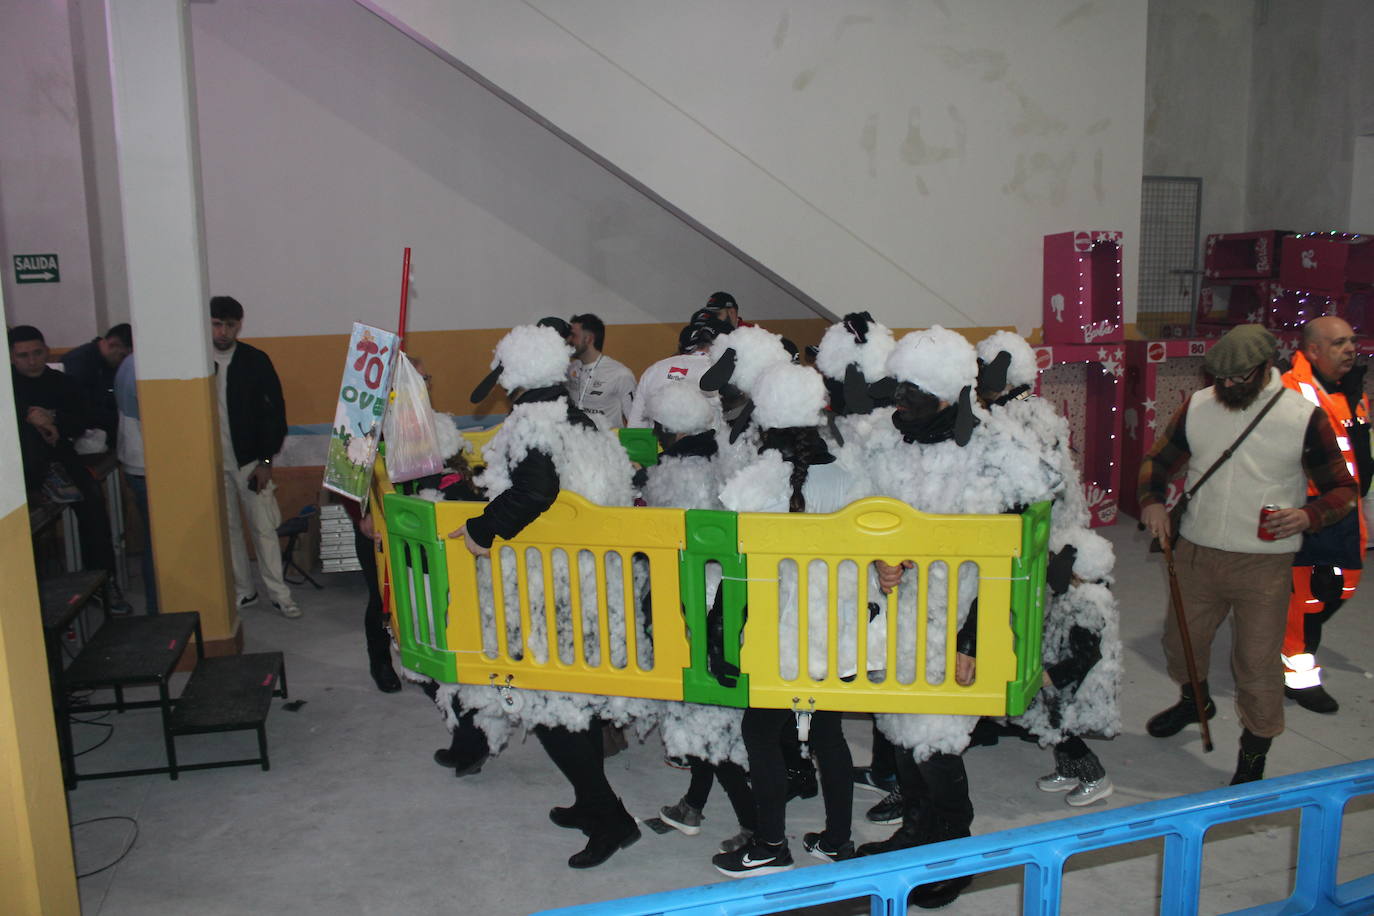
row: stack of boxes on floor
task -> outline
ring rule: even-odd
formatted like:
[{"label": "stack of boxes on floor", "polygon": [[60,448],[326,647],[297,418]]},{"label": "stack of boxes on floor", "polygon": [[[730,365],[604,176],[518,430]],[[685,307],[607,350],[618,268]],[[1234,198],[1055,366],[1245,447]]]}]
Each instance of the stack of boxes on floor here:
[{"label": "stack of boxes on floor", "polygon": [[361,566],[356,551],[354,531],[353,524],[341,504],[322,504],[320,510],[320,562],[322,571],[328,573],[360,570]]},{"label": "stack of boxes on floor", "polygon": [[1288,231],[1266,230],[1262,231],[1208,235],[1205,246],[1204,279],[1197,310],[1197,336],[1205,338],[1218,338],[1234,325],[1250,323],[1268,323],[1271,306],[1282,293],[1279,269],[1286,241],[1294,235]]},{"label": "stack of boxes on floor", "polygon": [[1125,363],[1121,271],[1122,260],[1120,231],[1079,231],[1050,234],[1044,237],[1043,342],[1035,351],[1040,371],[1036,393],[1048,399],[1069,421],[1072,450],[1079,460],[1093,527],[1114,523],[1121,498],[1121,421],[1124,404],[1123,378]]},{"label": "stack of boxes on floor", "polygon": [[[1150,449],[1157,434],[1190,393],[1210,383],[1203,370],[1203,356],[1221,335],[1237,324],[1264,323],[1280,340],[1280,357],[1287,358],[1300,347],[1300,329],[1309,319],[1330,314],[1340,315],[1361,335],[1374,331],[1374,237],[1342,232],[1294,233],[1280,229],[1209,235],[1205,244],[1204,283],[1197,302],[1196,337],[1127,342],[1122,471],[1125,482],[1121,510],[1135,517],[1140,513],[1133,486],[1143,455]],[[1360,341],[1359,350],[1362,360],[1374,355],[1374,343]],[[1181,491],[1181,478],[1171,487],[1171,498]]]}]

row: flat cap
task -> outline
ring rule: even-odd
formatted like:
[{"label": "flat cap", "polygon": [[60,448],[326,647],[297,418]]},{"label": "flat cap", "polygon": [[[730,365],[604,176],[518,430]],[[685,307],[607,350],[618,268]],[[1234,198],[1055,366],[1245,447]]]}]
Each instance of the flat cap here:
[{"label": "flat cap", "polygon": [[1275,357],[1277,353],[1277,340],[1266,328],[1258,324],[1237,325],[1226,333],[1205,356],[1204,363],[1207,372],[1217,378],[1243,376],[1265,362]]}]

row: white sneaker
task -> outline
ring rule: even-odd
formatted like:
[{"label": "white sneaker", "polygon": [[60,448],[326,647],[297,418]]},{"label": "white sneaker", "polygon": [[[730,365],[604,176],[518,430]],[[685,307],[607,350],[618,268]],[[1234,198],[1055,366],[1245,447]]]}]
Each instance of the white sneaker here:
[{"label": "white sneaker", "polygon": [[301,617],[302,613],[301,609],[292,601],[289,600],[283,603],[273,602],[273,606],[286,618],[293,619]]},{"label": "white sneaker", "polygon": [[1078,777],[1062,775],[1057,772],[1053,772],[1037,779],[1036,785],[1039,790],[1052,793],[1065,792],[1075,789],[1079,786],[1080,781]]},{"label": "white sneaker", "polygon": [[1104,775],[1100,779],[1093,781],[1080,781],[1078,786],[1071,791],[1066,798],[1066,802],[1072,806],[1079,807],[1089,805],[1096,801],[1108,798],[1114,793],[1114,787],[1109,777]]},{"label": "white sneaker", "polygon": [[237,609],[242,609],[254,605],[258,603],[258,594],[255,592],[250,595],[238,595],[236,602]]}]

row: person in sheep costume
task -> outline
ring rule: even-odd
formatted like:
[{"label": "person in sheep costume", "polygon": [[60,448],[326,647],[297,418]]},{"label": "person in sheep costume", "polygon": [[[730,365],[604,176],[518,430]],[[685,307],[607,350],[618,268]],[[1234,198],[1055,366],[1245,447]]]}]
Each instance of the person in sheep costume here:
[{"label": "person in sheep costume", "polygon": [[[847,314],[825,331],[815,355],[814,366],[825,378],[837,441],[835,452],[839,464],[858,478],[865,476],[868,446],[876,426],[889,427],[895,381],[887,373],[887,360],[896,344],[892,331],[865,311]],[[900,816],[901,805],[896,776],[895,750],[875,722],[872,729],[872,758],[870,767],[855,767],[854,774],[856,787],[887,794],[880,802],[867,812],[867,818],[874,823],[894,823]],[[870,594],[877,594],[870,581]]]},{"label": "person in sheep costume", "polygon": [[[836,466],[819,428],[825,405],[824,382],[814,370],[784,362],[766,367],[751,383],[754,422],[759,426],[760,451],[751,463],[739,469],[723,488],[719,499],[728,510],[739,512],[834,512],[849,504],[856,490],[851,479]],[[803,836],[805,850],[824,861],[853,856],[850,828],[852,805],[851,759],[837,710],[825,710],[801,717],[786,709],[749,708],[745,711],[742,726],[757,810],[758,828],[751,844],[713,858],[717,870],[730,877],[777,872],[794,867],[785,832],[787,789],[784,735],[809,730],[809,742],[820,769],[820,785],[825,807],[825,830]],[[798,571],[794,562],[784,561],[779,568],[780,674],[795,679],[803,662],[811,678],[825,678],[829,639],[837,638],[826,632],[827,576],[810,574],[806,600],[809,653],[804,662],[798,660],[800,601]],[[851,572],[848,583],[839,582],[840,618],[850,617],[848,649],[839,635],[839,675],[853,675],[857,573]]]},{"label": "person in sheep costume", "polygon": [[[584,626],[584,645],[574,647],[567,559],[556,553],[550,590],[542,579],[542,563],[532,555],[527,562],[531,632],[520,633],[515,550],[500,546],[505,620],[496,621],[490,557],[496,538],[511,539],[552,505],[563,487],[601,505],[624,506],[631,504],[631,464],[612,434],[599,432],[587,417],[569,403],[563,381],[571,349],[552,327],[523,326],[512,329],[496,346],[491,373],[472,395],[474,403],[483,399],[497,381],[516,397],[510,414],[484,450],[486,469],[476,481],[490,501],[483,512],[452,533],[478,558],[484,649],[496,653],[496,626],[504,626],[514,656],[530,654],[542,662],[555,650],[564,662],[572,662],[579,651],[591,666],[603,663],[596,626]],[[516,728],[529,727],[576,792],[573,806],[551,809],[550,818],[559,826],[581,830],[589,836],[585,848],[567,860],[572,868],[594,867],[640,838],[639,828],[605,777],[600,723],[652,725],[658,704],[646,700],[459,684],[456,697],[494,748],[502,747]],[[609,588],[605,597],[611,620],[609,659],[614,666],[626,664],[626,599],[617,588]],[[582,606],[592,616],[600,604],[592,559],[585,554],[579,559]],[[557,634],[545,633],[544,601],[552,590]],[[608,554],[606,582],[621,582],[619,558]],[[651,652],[642,619],[637,645]],[[641,666],[652,661],[641,653]]]},{"label": "person in sheep costume", "polygon": [[[1047,497],[1061,478],[1028,445],[989,425],[990,415],[972,399],[977,376],[977,352],[961,335],[938,326],[903,337],[889,358],[888,371],[898,382],[891,422],[892,431],[875,429],[869,448],[876,492],[902,500],[922,512],[991,514],[1011,511]],[[892,742],[911,753],[897,755],[903,805],[903,825],[888,840],[860,846],[859,854],[871,854],[970,835],[973,812],[962,755],[977,720],[975,716],[882,714],[876,720]],[[885,588],[899,584],[897,631],[901,646],[915,646],[917,588],[925,586],[931,611],[926,622],[925,676],[934,683],[943,682],[950,572],[941,563],[917,572],[909,561],[898,567],[882,567],[880,580]],[[966,562],[957,571],[957,684],[971,684],[975,673],[977,568]],[[939,906],[954,900],[968,883],[967,877],[926,884],[915,891],[921,906]],[[896,661],[899,680],[915,677],[915,659],[899,651]]]},{"label": "person in sheep costume", "polygon": [[1088,733],[1110,737],[1120,731],[1119,702],[1121,659],[1117,603],[1110,589],[1114,554],[1109,542],[1087,529],[1090,519],[1079,474],[1069,451],[1067,423],[1047,401],[1030,394],[1037,373],[1032,349],[1020,336],[1002,330],[979,342],[979,397],[989,407],[992,425],[1006,426],[1008,435],[1024,434],[1026,442],[1040,449],[1044,461],[1059,468],[1064,483],[1055,494],[1050,537],[1050,597],[1047,605],[1042,653],[1047,685],[1023,715],[1011,721],[1054,750],[1056,771],[1037,780],[1037,787],[1048,792],[1065,792],[1068,804],[1079,807],[1110,796],[1115,789],[1101,762],[1080,737]]},{"label": "person in sheep costume", "polygon": [[701,377],[699,384],[703,392],[720,392],[722,413],[721,431],[718,436],[720,448],[716,463],[722,482],[731,478],[738,470],[754,461],[759,452],[759,434],[753,418],[754,405],[751,396],[764,371],[773,366],[792,363],[793,359],[784,346],[781,335],[748,325],[717,337],[710,346],[712,365]]},{"label": "person in sheep costume", "polygon": [[[659,727],[668,757],[687,759],[692,777],[687,793],[675,804],[661,808],[660,820],[688,835],[698,834],[711,788],[718,778],[725,790],[739,822],[739,832],[721,843],[721,852],[732,852],[751,840],[757,821],[746,769],[747,760],[740,725],[744,711],[735,708],[687,702],[665,702]],[[643,406],[645,419],[651,423],[664,449],[657,464],[648,468],[642,493],[648,506],[721,510],[719,498],[720,481],[713,463],[718,451],[715,429],[719,414],[718,404],[693,385],[670,384],[651,390]],[[727,671],[718,632],[712,630],[712,613],[718,628],[720,609],[714,605],[721,581],[720,565],[712,563],[706,567],[706,600],[708,611],[708,668],[718,677],[740,674],[737,668]]]}]

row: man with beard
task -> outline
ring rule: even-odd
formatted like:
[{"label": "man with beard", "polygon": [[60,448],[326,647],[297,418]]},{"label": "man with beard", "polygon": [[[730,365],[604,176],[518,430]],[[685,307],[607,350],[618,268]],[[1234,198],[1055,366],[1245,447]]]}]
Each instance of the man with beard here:
[{"label": "man with beard", "polygon": [[[1340,704],[1322,687],[1321,670],[1315,659],[1323,624],[1353,596],[1360,578],[1368,532],[1361,512],[1355,511],[1334,534],[1346,559],[1333,565],[1328,557],[1314,557],[1299,553],[1293,568],[1293,591],[1289,601],[1288,619],[1282,652],[1285,671],[1285,694],[1312,712],[1335,714]],[[1322,316],[1304,325],[1301,351],[1294,355],[1292,368],[1283,375],[1283,383],[1323,410],[1329,419],[1349,469],[1358,482],[1361,498],[1368,493],[1372,471],[1368,400],[1364,392],[1365,366],[1356,366],[1355,332],[1347,322],[1336,316]],[[1309,486],[1309,496],[1315,495],[1315,489]]]},{"label": "man with beard", "polygon": [[[1325,413],[1285,387],[1272,364],[1277,350],[1276,338],[1260,325],[1240,325],[1228,332],[1204,358],[1215,385],[1195,392],[1180,408],[1141,465],[1139,488],[1143,524],[1161,541],[1171,535],[1165,500],[1170,480],[1186,468],[1189,489],[1211,468],[1212,476],[1196,491],[1183,514],[1175,553],[1175,566],[1207,718],[1216,714],[1206,683],[1213,637],[1222,620],[1233,611],[1232,669],[1236,680],[1236,705],[1243,728],[1233,785],[1262,778],[1268,748],[1283,728],[1283,675],[1276,656],[1282,646],[1291,581],[1290,568],[1303,534],[1337,522],[1357,504],[1357,489]],[[1146,730],[1156,738],[1170,737],[1198,718],[1175,615],[1167,614],[1163,642],[1169,676],[1182,687],[1180,702],[1150,719]],[[1309,479],[1318,496],[1306,500]],[[1279,507],[1260,521],[1262,507]]]},{"label": "man with beard", "polygon": [[595,314],[572,315],[567,342],[574,348],[567,372],[567,391],[570,402],[589,417],[599,430],[608,430],[625,425],[625,419],[631,412],[636,386],[635,376],[625,365],[602,352],[605,344],[605,325]]}]

